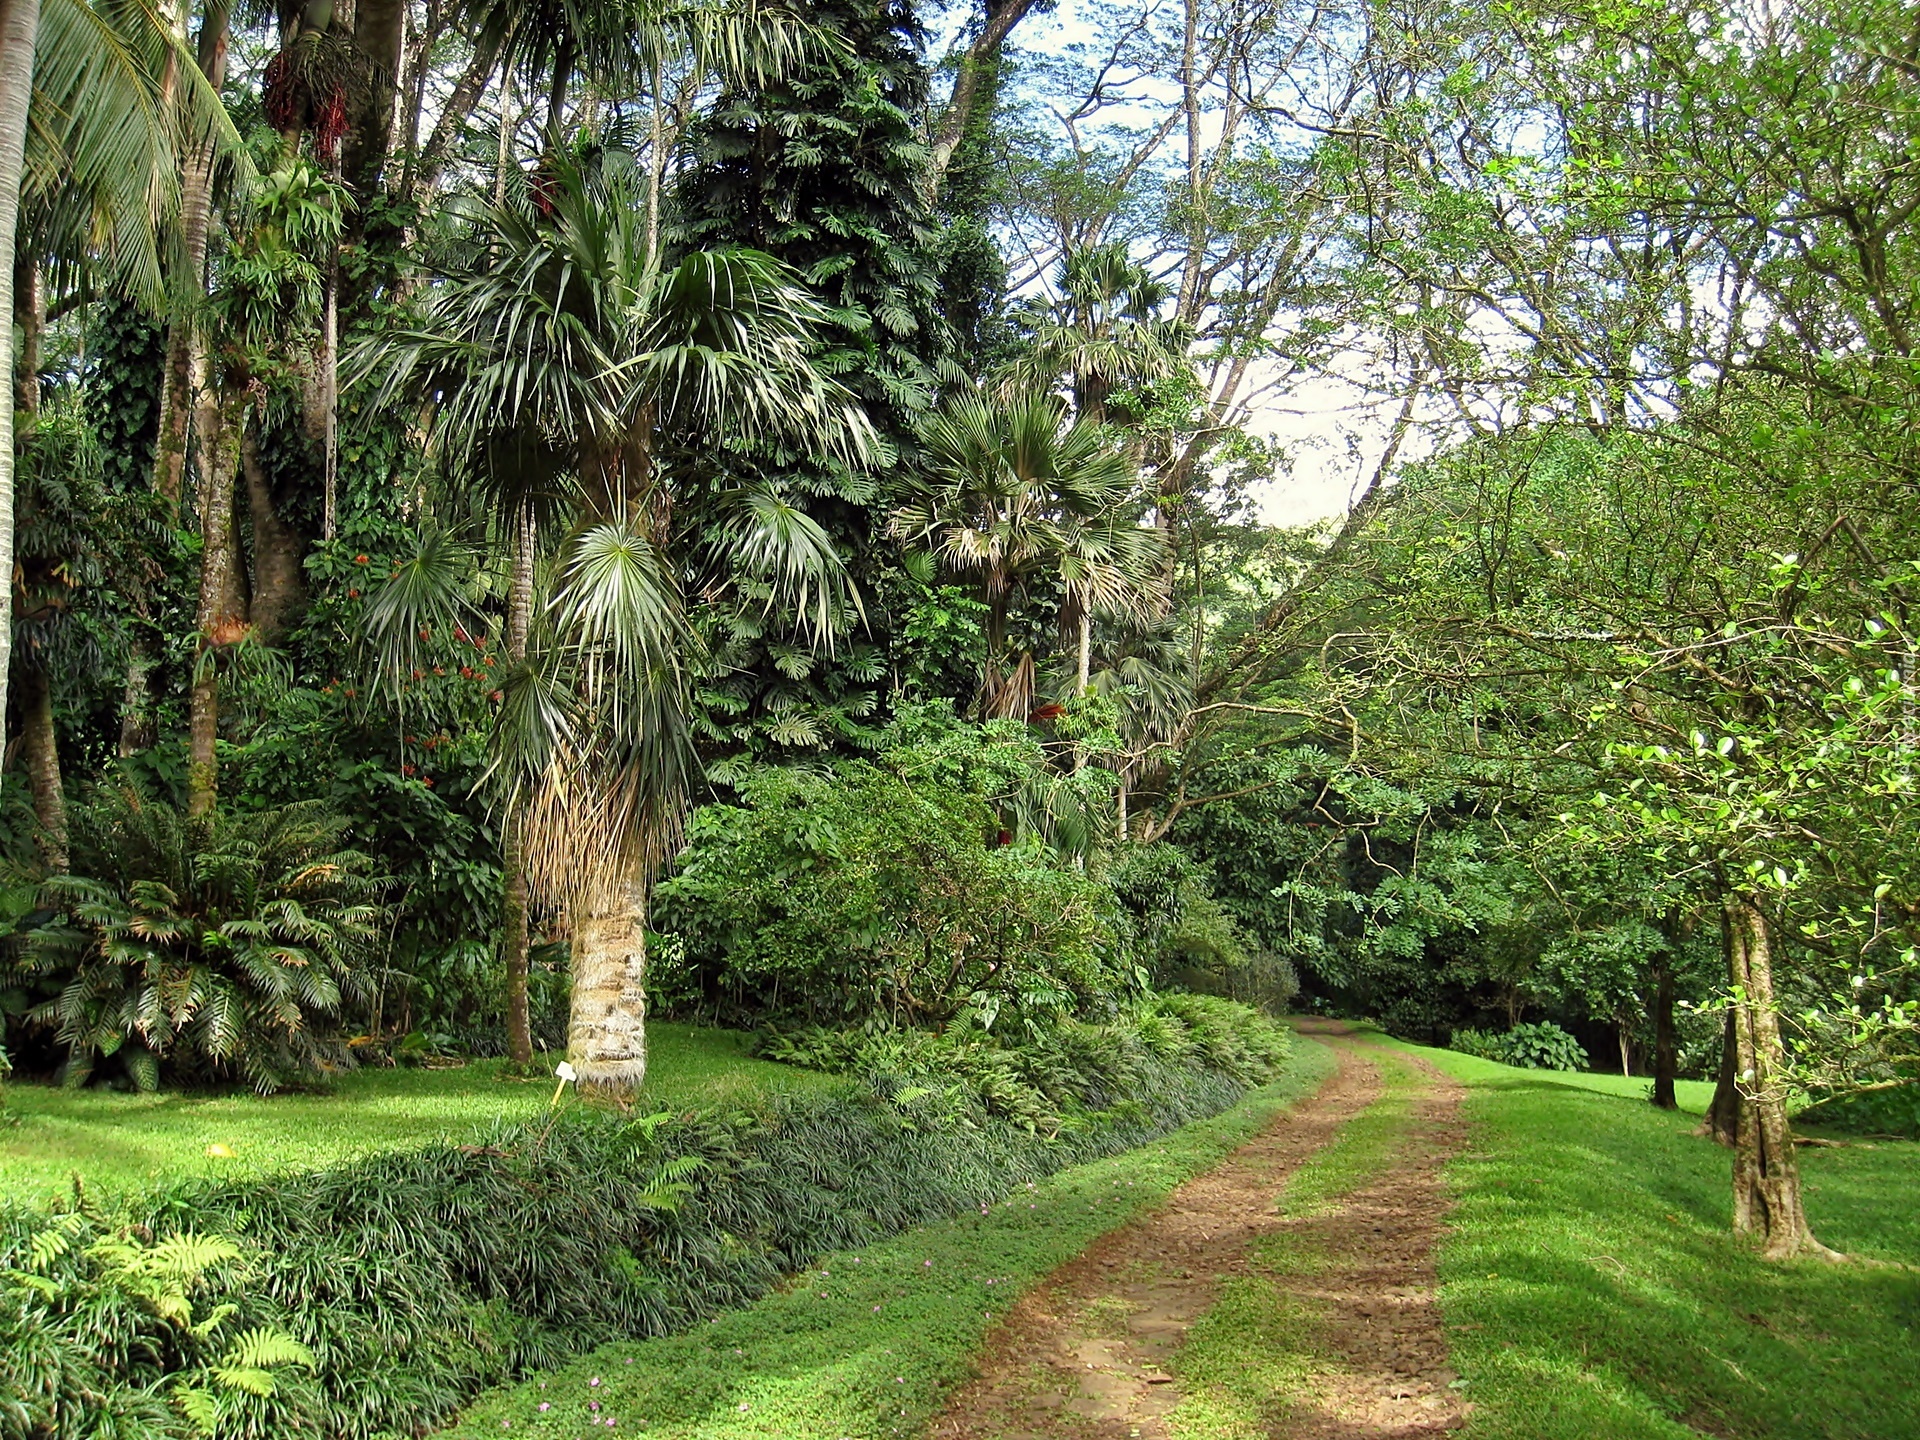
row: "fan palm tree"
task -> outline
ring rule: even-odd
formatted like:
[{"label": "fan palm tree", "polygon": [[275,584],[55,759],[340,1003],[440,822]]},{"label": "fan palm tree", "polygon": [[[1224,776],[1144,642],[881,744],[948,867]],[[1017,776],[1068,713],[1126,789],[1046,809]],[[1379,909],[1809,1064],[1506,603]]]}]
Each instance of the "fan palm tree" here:
[{"label": "fan palm tree", "polygon": [[1181,330],[1159,314],[1173,292],[1129,255],[1124,245],[1117,242],[1068,252],[1055,271],[1053,300],[1032,300],[1017,314],[1028,330],[1028,349],[1008,367],[1006,379],[1015,391],[1052,388],[1064,382],[1077,416],[1101,425],[1113,417],[1110,411],[1116,392],[1164,379],[1186,364],[1186,344]]},{"label": "fan palm tree", "polygon": [[[437,450],[450,475],[479,487],[509,527],[534,520],[559,537],[534,578],[523,548],[525,658],[503,677],[493,765],[533,895],[569,921],[575,965],[568,1054],[584,1090],[624,1100],[644,1076],[644,918],[650,877],[677,847],[695,763],[689,741],[693,647],[688,605],[743,603],[748,590],[793,606],[810,641],[831,644],[855,605],[838,556],[816,522],[767,493],[729,482],[729,450],[775,434],[819,445],[863,464],[878,442],[852,397],[813,366],[810,346],[823,314],[782,265],[757,251],[700,252],[664,267],[643,214],[644,177],[629,156],[555,154],[502,205],[477,208],[466,254],[444,266],[416,327],[387,337],[356,366],[380,377],[384,393],[426,400]],[[410,674],[416,637],[454,619],[450,569],[439,580],[409,567],[373,600],[368,623],[386,674]]]},{"label": "fan palm tree", "polygon": [[1035,667],[1031,651],[1013,654],[1011,622],[1016,604],[1041,581],[1058,582],[1063,592],[1060,620],[1063,637],[1077,646],[1079,689],[1088,683],[1092,615],[1145,613],[1160,542],[1130,514],[1135,471],[1131,458],[1107,444],[1089,419],[1068,420],[1063,402],[1054,395],[1030,391],[1002,407],[976,392],[950,401],[921,428],[922,459],[927,473],[890,523],[895,537],[925,547],[950,571],[977,579],[987,608],[985,658],[977,704],[984,717],[1025,716],[1032,707]]}]

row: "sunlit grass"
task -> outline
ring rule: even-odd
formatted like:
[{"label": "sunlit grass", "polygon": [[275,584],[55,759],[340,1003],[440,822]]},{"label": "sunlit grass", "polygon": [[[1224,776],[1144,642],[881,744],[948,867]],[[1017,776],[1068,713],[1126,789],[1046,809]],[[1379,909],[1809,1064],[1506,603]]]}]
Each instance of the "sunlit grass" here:
[{"label": "sunlit grass", "polygon": [[[1689,1440],[1698,1435],[1805,1440],[1880,1440],[1920,1435],[1920,1238],[1920,1144],[1895,1142],[1801,1151],[1811,1222],[1822,1240],[1873,1264],[1767,1263],[1729,1233],[1729,1153],[1692,1134],[1695,1122],[1587,1082],[1608,1077],[1552,1077],[1440,1051],[1418,1051],[1470,1085],[1471,1147],[1449,1170],[1458,1201],[1440,1267],[1454,1363],[1477,1406],[1468,1440]],[[1703,1104],[1707,1086],[1681,1098]]]},{"label": "sunlit grass", "polygon": [[[88,1185],[108,1190],[211,1173],[230,1175],[326,1164],[367,1151],[406,1147],[444,1138],[463,1139],[498,1118],[523,1119],[546,1106],[555,1092],[553,1081],[504,1079],[502,1062],[482,1061],[454,1069],[364,1069],[339,1079],[326,1094],[128,1094],[9,1083],[6,1113],[14,1123],[0,1125],[0,1186],[11,1199],[36,1199],[67,1188],[76,1172]],[[665,1109],[724,1109],[771,1090],[808,1090],[834,1084],[831,1077],[750,1058],[743,1034],[671,1023],[649,1025],[650,1067],[641,1105]]]}]

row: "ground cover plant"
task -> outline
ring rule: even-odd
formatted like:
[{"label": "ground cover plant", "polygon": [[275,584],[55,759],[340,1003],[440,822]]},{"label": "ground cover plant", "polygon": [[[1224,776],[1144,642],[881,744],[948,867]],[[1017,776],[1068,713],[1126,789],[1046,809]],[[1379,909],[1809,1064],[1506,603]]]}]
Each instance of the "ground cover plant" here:
[{"label": "ground cover plant", "polygon": [[1284,1076],[1214,1118],[1199,1121],[1142,1148],[1061,1171],[968,1214],[912,1230],[884,1243],[826,1255],[775,1295],[679,1336],[611,1346],[481,1400],[449,1432],[460,1440],[504,1433],[573,1437],[613,1419],[616,1432],[717,1440],[781,1434],[807,1440],[915,1435],[969,1368],[967,1364],[993,1323],[1021,1293],[1100,1234],[1164,1200],[1173,1187],[1210,1166],[1319,1085],[1333,1064],[1325,1048],[1303,1042]]},{"label": "ground cover plant", "polygon": [[[851,1082],[819,1097],[769,1096],[735,1113],[619,1117],[586,1109],[497,1128],[465,1145],[434,1144],[256,1180],[186,1184],[106,1206],[80,1201],[53,1212],[8,1208],[1,1250],[0,1435],[68,1434],[120,1415],[132,1434],[192,1434],[212,1414],[218,1435],[390,1436],[444,1415],[474,1391],[620,1337],[666,1334],[756,1297],[823,1252],[871,1242],[915,1224],[985,1207],[1067,1165],[1141,1145],[1191,1120],[1219,1112],[1275,1073],[1288,1048],[1275,1022],[1224,1002],[1189,1011],[1145,1000],[1104,1027],[1096,1052],[1111,1102],[1103,1111],[1072,1106],[1054,1135],[991,1115],[963,1080],[889,1086]],[[241,1364],[233,1355],[256,1339],[281,1361]]]},{"label": "ground cover plant", "polygon": [[[274,1171],[332,1165],[369,1151],[399,1149],[435,1142],[464,1142],[501,1122],[518,1123],[536,1117],[548,1106],[555,1088],[545,1066],[535,1078],[515,1078],[504,1061],[484,1060],[444,1067],[366,1067],[341,1076],[321,1091],[260,1097],[249,1092],[169,1092],[144,1094],[14,1083],[6,1091],[7,1124],[0,1124],[0,1190],[17,1202],[50,1198],[68,1190],[75,1175],[95,1194],[211,1176],[231,1179]],[[816,1072],[751,1060],[744,1035],[663,1021],[651,1027],[655,1061],[643,1094],[651,1109],[720,1111],[753,1106],[767,1093],[816,1091],[831,1083]]]}]

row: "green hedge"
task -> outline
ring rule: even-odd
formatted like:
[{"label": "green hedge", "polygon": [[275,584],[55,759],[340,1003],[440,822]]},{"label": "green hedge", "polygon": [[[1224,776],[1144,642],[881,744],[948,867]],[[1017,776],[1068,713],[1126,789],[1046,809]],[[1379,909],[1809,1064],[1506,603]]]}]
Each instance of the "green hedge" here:
[{"label": "green hedge", "polygon": [[379,1155],[313,1173],[232,1184],[185,1186],[108,1214],[81,1200],[61,1213],[0,1210],[0,1437],[400,1437],[434,1426],[476,1391],[617,1338],[662,1335],[759,1296],[816,1256],[976,1208],[1059,1168],[1132,1147],[1227,1106],[1274,1071],[1286,1052],[1279,1027],[1241,1007],[1186,998],[1153,1002],[1073,1038],[1071,1049],[1112,1102],[1099,1111],[1065,1105],[1056,1134],[990,1113],[969,1080],[907,1084],[869,1077],[823,1097],[769,1099],[756,1114],[627,1119],[584,1110],[494,1132],[474,1144]]}]

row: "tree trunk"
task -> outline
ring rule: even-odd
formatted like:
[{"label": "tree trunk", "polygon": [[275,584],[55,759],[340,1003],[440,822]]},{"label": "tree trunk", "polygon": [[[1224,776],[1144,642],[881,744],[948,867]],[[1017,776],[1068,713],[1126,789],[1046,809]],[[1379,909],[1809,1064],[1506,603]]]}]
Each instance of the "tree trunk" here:
[{"label": "tree trunk", "polygon": [[[0,455],[0,578],[13,573],[15,450],[12,334],[15,299],[13,292],[18,219],[34,55],[39,21],[39,0],[0,0],[0,292]],[[0,726],[6,711],[6,688],[12,649],[12,587],[9,580],[0,586]]]},{"label": "tree trunk", "polygon": [[1077,682],[1076,694],[1084,696],[1090,688],[1091,644],[1092,617],[1090,608],[1083,598],[1078,623]]},{"label": "tree trunk", "polygon": [[370,201],[378,191],[391,144],[396,92],[399,84],[407,0],[358,0],[354,13],[353,46],[364,77],[350,130],[341,155],[341,172],[360,202],[352,212],[350,241],[363,233]]},{"label": "tree trunk", "polygon": [[236,617],[232,612],[234,451],[238,428],[244,423],[244,391],[234,396],[208,381],[198,419],[201,436],[199,502],[203,538],[196,619],[199,641],[190,694],[189,719],[188,817],[201,818],[213,809],[217,784],[216,744],[218,727],[218,651],[235,640]]},{"label": "tree trunk", "polygon": [[[161,412],[155,454],[154,487],[177,513],[182,498],[185,461],[193,404],[191,391],[198,307],[204,297],[215,154],[212,141],[193,148],[183,160],[180,229],[183,270],[174,280],[174,303],[161,390]],[[223,86],[228,57],[230,4],[223,0],[209,0],[195,49],[199,67],[216,93]]]},{"label": "tree trunk", "polygon": [[22,746],[35,814],[39,824],[38,846],[50,873],[63,874],[69,869],[68,826],[56,732],[50,677],[36,665],[22,671],[19,698],[23,721]]},{"label": "tree trunk", "polygon": [[244,425],[240,440],[240,463],[245,482],[254,560],[249,610],[250,621],[263,643],[275,646],[286,636],[305,604],[304,537],[278,516],[260,454],[256,426]]},{"label": "tree trunk", "polygon": [[[501,919],[506,976],[507,1036],[509,1056],[516,1064],[530,1064],[533,1052],[530,1028],[529,981],[531,939],[529,924],[528,890],[520,806],[515,806],[506,817],[502,839],[503,894]],[[512,666],[524,663],[531,618],[535,540],[531,510],[523,511],[513,526],[513,572],[509,591],[506,636],[506,658]]]},{"label": "tree trunk", "polygon": [[1629,1033],[1626,1021],[1616,1019],[1617,1042],[1620,1058],[1622,1077],[1631,1078]]},{"label": "tree trunk", "polygon": [[432,190],[445,170],[447,160],[459,131],[480,103],[497,62],[497,52],[492,48],[476,51],[467,69],[456,83],[421,152],[417,167],[409,185],[410,197]]},{"label": "tree trunk", "polygon": [[1785,1059],[1774,1008],[1769,927],[1764,914],[1749,896],[1732,896],[1726,900],[1729,972],[1732,991],[1737,1083],[1741,1100],[1734,1157],[1734,1230],[1758,1238],[1765,1258],[1782,1259],[1810,1253],[1831,1259],[1840,1258],[1814,1239],[1806,1218],[1780,1074]]},{"label": "tree trunk", "polygon": [[571,1004],[568,1057],[577,1072],[579,1091],[585,1096],[628,1105],[639,1089],[646,1071],[645,1014],[644,882],[637,880],[611,886],[573,918]]},{"label": "tree trunk", "polygon": [[1735,1024],[1731,1007],[1726,1014],[1715,1090],[1707,1113],[1698,1132],[1711,1138],[1718,1144],[1730,1148],[1736,1145],[1740,1106],[1739,1093],[1736,1083],[1736,1055]]},{"label": "tree trunk", "polygon": [[986,23],[959,60],[953,91],[931,134],[925,183],[930,197],[937,198],[952,160],[966,134],[975,109],[983,94],[993,89],[992,81],[1007,35],[1034,9],[1034,0],[988,0]]},{"label": "tree trunk", "polygon": [[1677,1065],[1677,1041],[1674,1023],[1675,989],[1671,965],[1661,964],[1656,972],[1654,1068],[1653,1105],[1666,1110],[1677,1110],[1675,1087]]}]

